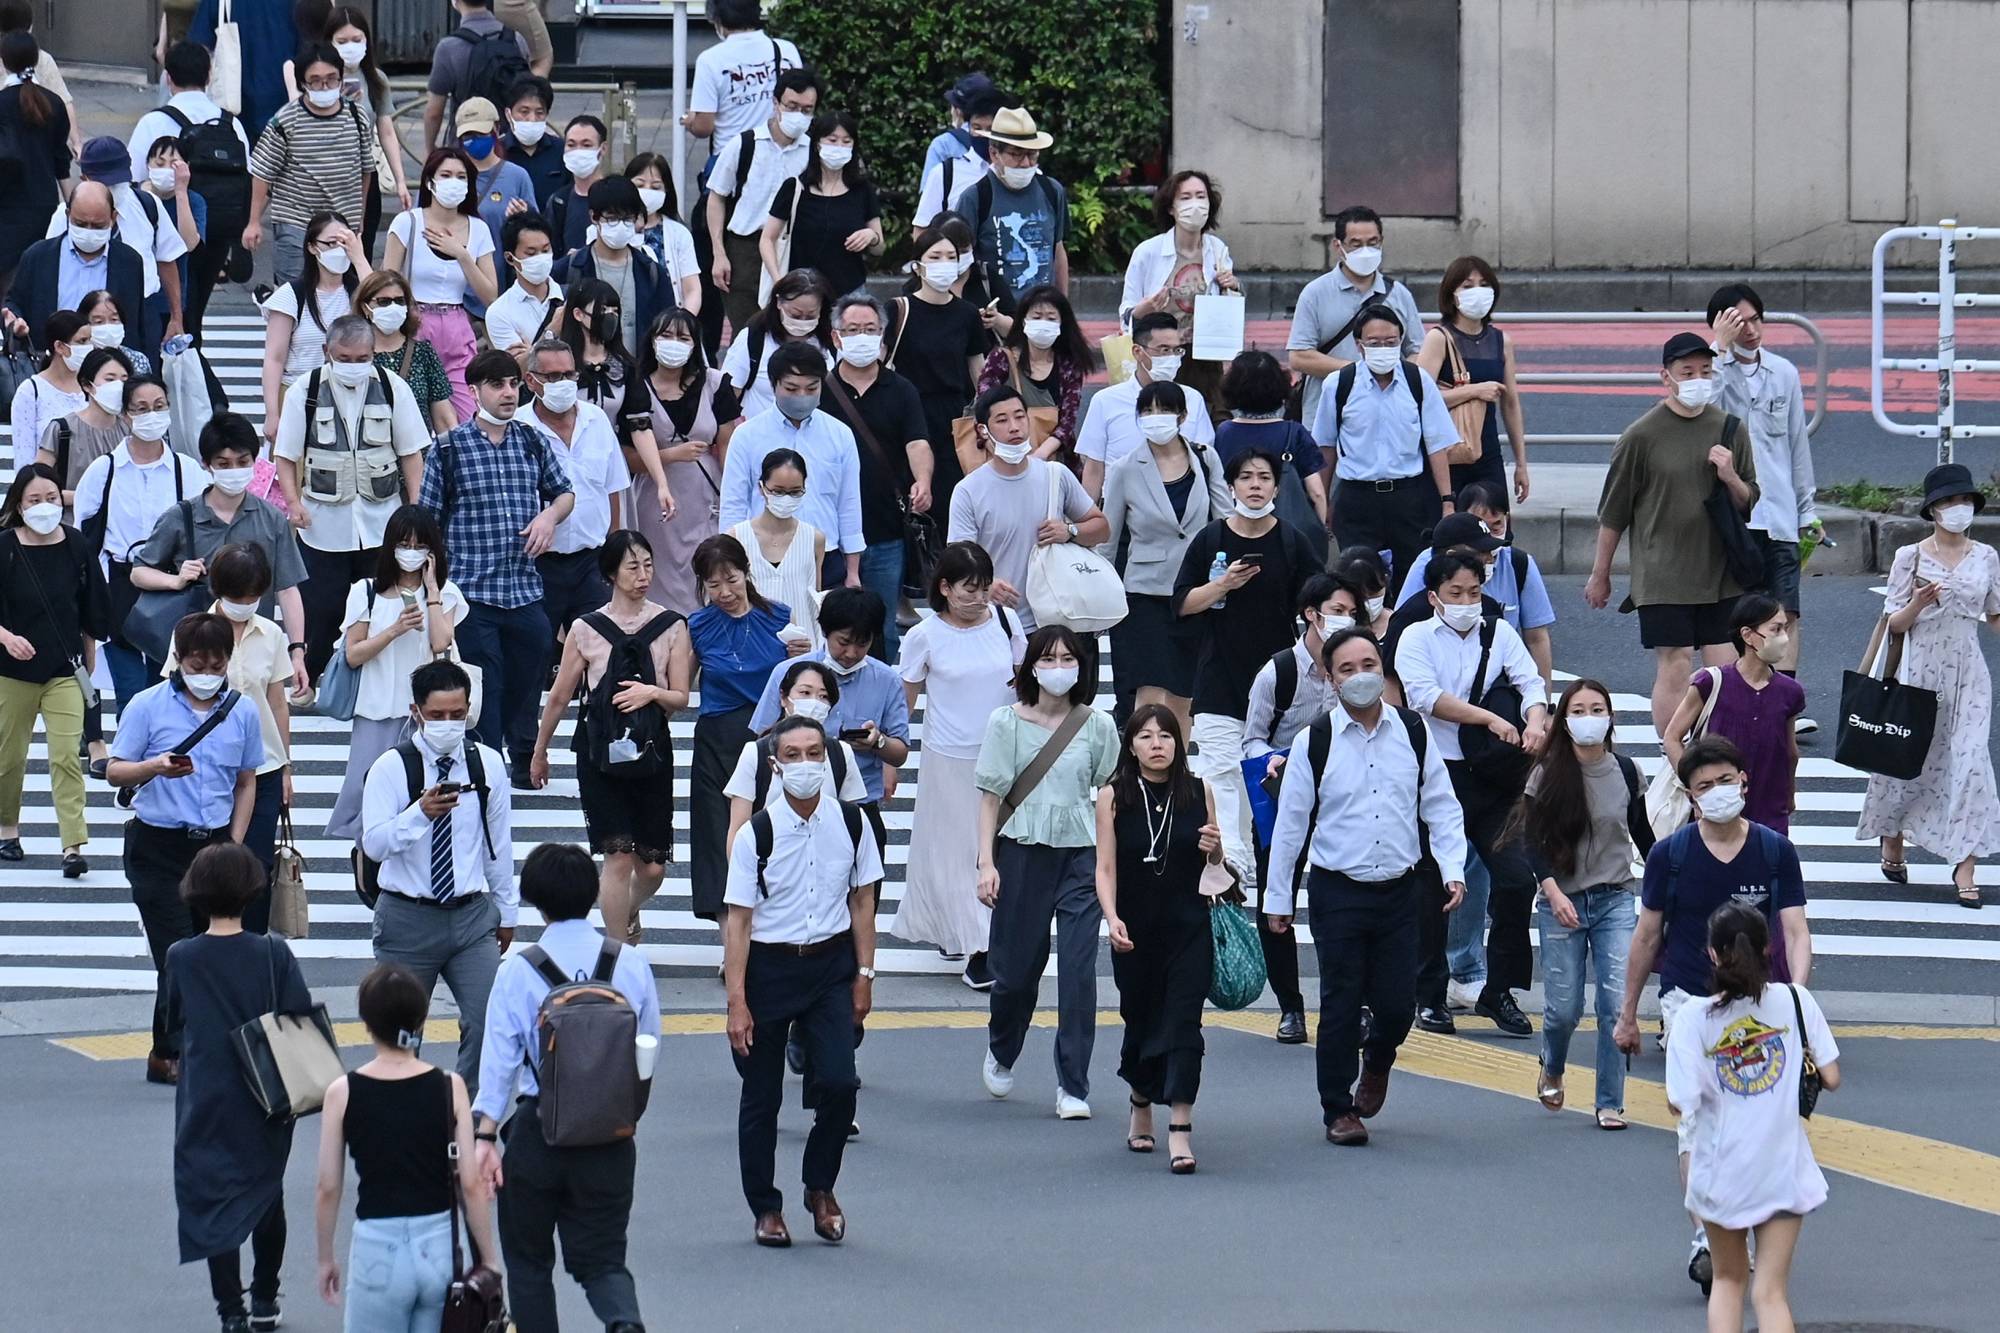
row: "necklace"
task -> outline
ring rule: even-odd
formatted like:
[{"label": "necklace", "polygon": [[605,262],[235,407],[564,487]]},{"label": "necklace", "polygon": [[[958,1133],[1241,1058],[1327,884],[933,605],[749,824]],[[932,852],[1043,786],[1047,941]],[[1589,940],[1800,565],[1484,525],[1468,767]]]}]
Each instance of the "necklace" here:
[{"label": "necklace", "polygon": [[[1142,862],[1155,866],[1154,875],[1164,875],[1164,864],[1160,853],[1170,839],[1172,829],[1174,797],[1170,789],[1165,799],[1156,806],[1151,789],[1153,784],[1141,777],[1143,805],[1148,831],[1148,850]],[[1156,825],[1155,819],[1156,811],[1162,817]]]}]

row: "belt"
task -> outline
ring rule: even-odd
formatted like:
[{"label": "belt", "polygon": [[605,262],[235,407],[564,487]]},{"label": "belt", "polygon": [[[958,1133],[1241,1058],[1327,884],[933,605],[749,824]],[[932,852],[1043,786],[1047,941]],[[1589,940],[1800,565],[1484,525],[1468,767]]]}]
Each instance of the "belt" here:
[{"label": "belt", "polygon": [[442,313],[454,311],[461,311],[465,308],[462,303],[420,303],[415,303],[414,308],[420,313]]},{"label": "belt", "polygon": [[485,896],[483,892],[474,892],[459,894],[441,901],[431,896],[419,896],[385,888],[381,892],[415,904],[447,911],[454,911]]},{"label": "belt", "polygon": [[1420,473],[1398,478],[1365,480],[1340,478],[1341,484],[1355,486],[1370,489],[1376,492],[1390,492],[1408,488],[1430,480],[1428,474]]},{"label": "belt", "polygon": [[1413,866],[1395,874],[1378,880],[1363,880],[1351,875],[1314,864],[1310,868],[1315,872],[1344,879],[1355,884],[1373,888],[1392,885],[1410,876],[1416,870]]},{"label": "belt", "polygon": [[193,842],[212,842],[218,834],[226,834],[227,828],[204,828],[189,826],[169,826],[153,825],[143,820],[136,819],[132,822],[140,827],[157,834],[182,836]]},{"label": "belt", "polygon": [[805,943],[751,941],[750,948],[752,952],[765,952],[787,957],[810,957],[820,955],[851,942],[852,934],[851,929],[818,941]]}]

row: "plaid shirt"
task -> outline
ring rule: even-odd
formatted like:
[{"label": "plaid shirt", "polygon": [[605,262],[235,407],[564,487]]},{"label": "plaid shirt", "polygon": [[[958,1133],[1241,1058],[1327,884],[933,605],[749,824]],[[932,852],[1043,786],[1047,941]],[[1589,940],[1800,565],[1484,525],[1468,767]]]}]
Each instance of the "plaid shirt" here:
[{"label": "plaid shirt", "polygon": [[544,507],[573,488],[561,461],[532,428],[517,419],[509,423],[501,444],[495,445],[475,421],[455,427],[433,445],[426,459],[419,504],[437,515],[446,535],[453,579],[469,601],[510,609],[536,602],[543,597],[543,585],[533,561],[524,553],[522,532]]}]

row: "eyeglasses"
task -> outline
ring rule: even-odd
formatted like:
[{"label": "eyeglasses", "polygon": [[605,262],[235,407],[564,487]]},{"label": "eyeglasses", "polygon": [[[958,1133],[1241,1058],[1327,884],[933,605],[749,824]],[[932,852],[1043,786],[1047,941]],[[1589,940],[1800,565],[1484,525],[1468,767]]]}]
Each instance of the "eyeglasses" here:
[{"label": "eyeglasses", "polygon": [[568,382],[578,380],[578,373],[575,369],[565,372],[535,372],[537,377],[545,383]]},{"label": "eyeglasses", "polygon": [[337,91],[341,86],[342,80],[337,76],[329,78],[325,77],[315,78],[309,77],[306,81],[306,87],[312,91]]}]

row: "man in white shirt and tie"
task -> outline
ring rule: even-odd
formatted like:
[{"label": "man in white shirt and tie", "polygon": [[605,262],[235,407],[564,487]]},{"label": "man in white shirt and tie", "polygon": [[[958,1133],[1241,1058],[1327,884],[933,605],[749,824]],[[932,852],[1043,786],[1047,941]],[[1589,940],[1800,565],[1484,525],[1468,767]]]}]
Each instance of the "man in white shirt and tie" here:
[{"label": "man in white shirt and tie", "polygon": [[[1294,738],[1283,774],[1270,857],[1271,865],[1295,865],[1303,847],[1307,858],[1308,910],[1322,991],[1316,1073],[1328,1141],[1344,1146],[1365,1145],[1369,1136],[1363,1121],[1381,1111],[1395,1054],[1410,1029],[1414,1009],[1421,915],[1441,905],[1425,885],[1443,881],[1443,910],[1455,909],[1463,894],[1464,827],[1442,759],[1416,713],[1381,705],[1385,685],[1379,644],[1368,630],[1348,629],[1327,637],[1321,660],[1337,691],[1338,706]],[[1273,932],[1288,932],[1294,916],[1293,884],[1281,874],[1264,888],[1264,909]],[[1373,1012],[1368,1040],[1362,1045],[1359,1024],[1364,1003]]]},{"label": "man in white shirt and tie", "polygon": [[[492,779],[506,771],[497,752],[466,737],[471,685],[465,671],[449,659],[428,662],[411,674],[415,737],[379,757],[369,771],[363,790],[361,853],[379,865],[380,894],[375,907],[373,950],[377,962],[409,966],[428,993],[441,973],[461,1015],[457,1070],[475,1097],[487,1006],[501,957],[513,940],[519,901],[514,877],[509,785]],[[411,782],[409,759],[415,758],[417,782]]]},{"label": "man in white shirt and tie", "polygon": [[759,1246],[789,1246],[781,1193],[774,1184],[777,1119],[782,1100],[788,1032],[800,1042],[818,1099],[804,1154],[805,1201],[821,1239],[836,1244],[845,1236],[845,1218],[833,1195],[856,1102],[855,1041],[873,1002],[876,890],[883,875],[881,857],[859,807],[845,805],[823,790],[827,737],[820,723],[794,713],[777,724],[773,760],[785,794],[740,828],[730,851],[723,930],[728,1039],[743,1083],[738,1120],[739,1167]]},{"label": "man in white shirt and tie", "polygon": [[534,559],[544,586],[544,606],[560,638],[574,619],[604,606],[610,599],[610,588],[597,568],[597,553],[613,528],[631,525],[631,515],[620,511],[629,496],[631,481],[615,427],[601,407],[580,398],[575,351],[565,340],[546,336],[535,342],[526,360],[525,384],[535,397],[524,418],[560,457],[574,489],[575,506],[557,527],[549,549]]}]

